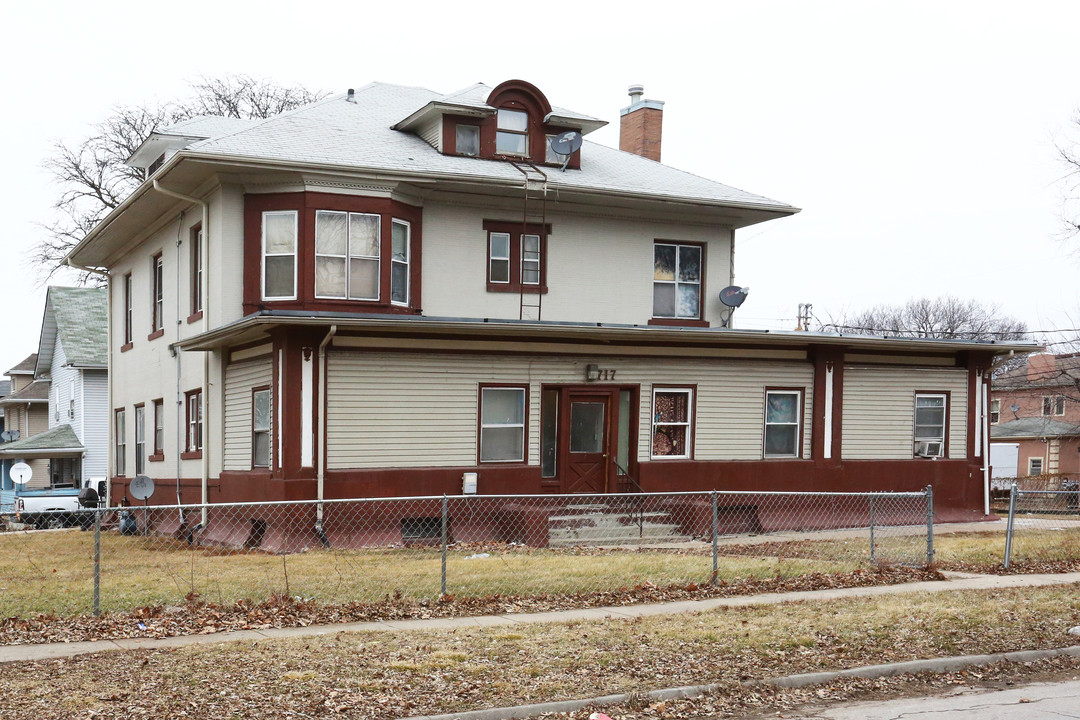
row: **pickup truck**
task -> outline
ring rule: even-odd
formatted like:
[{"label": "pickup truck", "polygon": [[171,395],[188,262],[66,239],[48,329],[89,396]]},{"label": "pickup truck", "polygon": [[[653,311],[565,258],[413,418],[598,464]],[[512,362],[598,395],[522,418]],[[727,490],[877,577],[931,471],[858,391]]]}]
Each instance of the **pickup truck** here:
[{"label": "pickup truck", "polygon": [[79,501],[79,493],[84,488],[91,488],[97,492],[100,499],[104,491],[104,481],[95,479],[84,480],[82,486],[63,487],[35,490],[17,490],[14,497],[14,518],[16,522],[41,528],[69,527],[77,524],[83,524],[89,514]]}]

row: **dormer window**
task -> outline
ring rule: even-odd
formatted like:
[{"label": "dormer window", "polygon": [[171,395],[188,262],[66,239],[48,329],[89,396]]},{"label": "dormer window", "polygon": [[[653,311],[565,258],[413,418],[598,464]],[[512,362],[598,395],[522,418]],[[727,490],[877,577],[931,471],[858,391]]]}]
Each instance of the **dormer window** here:
[{"label": "dormer window", "polygon": [[458,154],[472,157],[478,156],[480,152],[480,130],[479,126],[473,125],[459,125],[456,126],[456,151]]},{"label": "dormer window", "polygon": [[527,112],[502,108],[497,111],[496,154],[502,154],[526,156],[530,153],[528,147],[528,121],[529,117]]}]

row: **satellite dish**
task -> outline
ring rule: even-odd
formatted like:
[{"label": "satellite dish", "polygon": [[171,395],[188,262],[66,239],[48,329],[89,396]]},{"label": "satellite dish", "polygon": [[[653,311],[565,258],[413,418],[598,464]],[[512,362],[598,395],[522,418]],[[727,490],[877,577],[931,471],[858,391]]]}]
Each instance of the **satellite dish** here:
[{"label": "satellite dish", "polygon": [[736,308],[740,306],[747,298],[749,291],[749,287],[730,286],[725,288],[720,292],[719,299],[726,307]]},{"label": "satellite dish", "polygon": [[4,442],[10,442],[18,440],[21,434],[19,430],[15,429],[11,429],[0,432],[0,438]]},{"label": "satellite dish", "polygon": [[19,462],[12,465],[9,471],[11,480],[15,483],[21,485],[27,484],[32,477],[32,469],[26,462]]},{"label": "satellite dish", "polygon": [[1010,410],[1015,413],[1020,409],[1020,408],[1019,404],[1014,403],[1010,405]]},{"label": "satellite dish", "polygon": [[566,131],[558,135],[551,139],[550,144],[552,151],[560,155],[567,156],[571,155],[576,151],[581,148],[583,141],[581,133],[577,131]]},{"label": "satellite dish", "polygon": [[131,482],[129,489],[131,496],[138,500],[147,500],[152,496],[155,490],[154,482],[150,477],[143,475],[137,475]]}]

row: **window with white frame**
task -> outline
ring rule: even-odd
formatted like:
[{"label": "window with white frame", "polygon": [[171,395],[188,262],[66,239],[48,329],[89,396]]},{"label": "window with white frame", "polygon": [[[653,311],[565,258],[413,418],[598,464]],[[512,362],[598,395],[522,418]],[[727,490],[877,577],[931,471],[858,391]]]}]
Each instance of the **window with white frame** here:
[{"label": "window with white frame", "polygon": [[75,415],[76,384],[72,379],[69,383],[69,391],[67,412],[69,419],[74,419]]},{"label": "window with white frame", "polygon": [[202,450],[203,436],[202,389],[191,391],[186,394],[186,423],[187,427],[186,440],[186,452],[197,452]]},{"label": "window with white frame", "polygon": [[693,390],[689,388],[654,388],[652,400],[652,442],[651,457],[656,458],[690,458],[692,441]]},{"label": "window with white frame", "polygon": [[135,406],[135,469],[136,475],[143,475],[145,472],[145,463],[146,459],[145,446],[145,406],[140,404]]},{"label": "window with white frame", "polygon": [[1000,398],[996,400],[991,400],[990,405],[989,420],[990,424],[998,424],[1000,421],[1000,411],[1001,403]]},{"label": "window with white frame", "polygon": [[158,399],[153,402],[154,424],[154,437],[153,454],[161,460],[163,456],[164,436],[164,412],[163,399]]},{"label": "window with white frame", "polygon": [[496,153],[523,156],[529,155],[528,142],[528,113],[523,111],[501,108],[497,112]]},{"label": "window with white frame", "polygon": [[164,315],[163,284],[163,257],[160,252],[152,258],[152,265],[151,269],[152,277],[152,332],[163,331]]},{"label": "window with white frame", "polygon": [[132,273],[126,273],[123,278],[123,292],[124,308],[123,331],[123,345],[126,346],[131,344],[133,340],[133,307],[132,284]]},{"label": "window with white frame", "polygon": [[191,230],[190,257],[190,301],[191,315],[195,315],[202,310],[202,289],[203,277],[202,254],[203,232],[201,226],[196,226]]},{"label": "window with white frame", "polygon": [[915,395],[914,440],[914,455],[922,457],[944,457],[947,395],[943,394],[920,393]]},{"label": "window with white frame", "polygon": [[381,233],[381,216],[372,214],[320,210],[316,212],[315,235],[315,296],[321,298],[345,298],[359,300],[378,300],[380,291]]},{"label": "window with white frame", "polygon": [[548,134],[545,138],[545,161],[546,163],[563,165],[562,164],[565,158],[566,157],[555,152],[552,146],[552,141],[558,136]]},{"label": "window with white frame", "polygon": [[764,450],[764,458],[800,457],[801,413],[802,392],[797,390],[767,390],[765,399]]},{"label": "window with white frame", "polygon": [[1062,395],[1058,395],[1054,397],[1054,409],[1053,414],[1056,416],[1061,416],[1065,414],[1065,397]]},{"label": "window with white frame", "polygon": [[269,300],[296,299],[296,258],[298,223],[298,213],[294,211],[267,211],[262,213],[262,299]]},{"label": "window with white frame", "polygon": [[654,281],[653,318],[690,319],[700,319],[702,315],[701,305],[702,255],[702,247],[698,245],[691,245],[663,242],[654,243]]},{"label": "window with white frame", "polygon": [[252,420],[252,467],[269,467],[271,451],[271,392],[269,388],[261,388],[253,391],[252,398],[253,411]]},{"label": "window with white frame", "polygon": [[410,240],[411,228],[410,224],[404,220],[393,219],[391,226],[391,295],[390,299],[392,304],[407,305],[409,301]]},{"label": "window with white frame", "polygon": [[491,232],[489,236],[490,251],[489,264],[489,282],[501,284],[510,283],[510,234],[502,232]]},{"label": "window with white frame", "polygon": [[1028,476],[1038,476],[1043,474],[1043,458],[1039,457],[1030,457],[1028,460]]},{"label": "window with white frame", "polygon": [[122,476],[126,475],[126,413],[125,409],[116,409],[114,415],[114,433],[115,449],[114,453],[115,465],[115,471],[117,476]]},{"label": "window with white frame", "polygon": [[525,412],[527,391],[525,387],[482,387],[480,389],[480,418],[479,457],[481,462],[525,462]]},{"label": "window with white frame", "polygon": [[540,243],[540,235],[526,234],[521,237],[522,244],[521,261],[521,284],[526,285],[540,285],[541,258]]}]

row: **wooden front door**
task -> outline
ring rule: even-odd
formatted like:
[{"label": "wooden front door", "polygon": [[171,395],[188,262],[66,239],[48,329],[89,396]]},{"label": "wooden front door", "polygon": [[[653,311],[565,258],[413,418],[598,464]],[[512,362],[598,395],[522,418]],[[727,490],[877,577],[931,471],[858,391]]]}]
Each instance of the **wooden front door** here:
[{"label": "wooden front door", "polygon": [[560,456],[566,458],[562,474],[562,493],[606,493],[612,488],[613,464],[610,460],[612,431],[618,404],[612,400],[618,397],[613,392],[600,390],[567,390],[567,401],[563,407],[560,438]]}]

